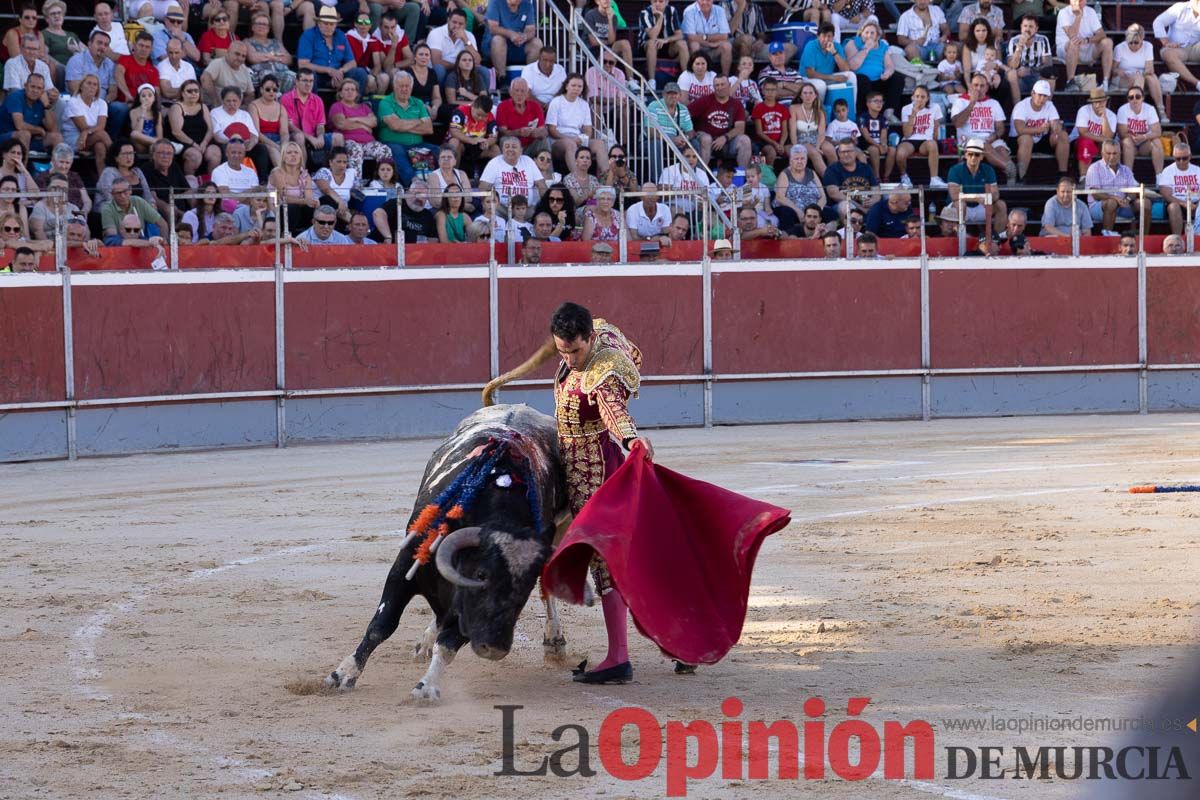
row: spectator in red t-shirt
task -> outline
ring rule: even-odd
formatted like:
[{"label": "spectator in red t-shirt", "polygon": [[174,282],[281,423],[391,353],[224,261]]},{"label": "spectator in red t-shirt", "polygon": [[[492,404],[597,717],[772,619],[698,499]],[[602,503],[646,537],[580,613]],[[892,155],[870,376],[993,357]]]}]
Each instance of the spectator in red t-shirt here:
[{"label": "spectator in red t-shirt", "polygon": [[761,152],[767,164],[772,165],[784,152],[784,141],[790,116],[789,108],[778,102],[779,84],[775,78],[766,78],[760,87],[763,97],[763,101],[755,105],[751,114],[753,129],[752,135],[753,141],[761,147]]},{"label": "spectator in red t-shirt", "polygon": [[701,157],[707,164],[712,157],[735,159],[739,168],[748,165],[752,152],[751,139],[745,134],[746,124],[746,113],[743,104],[732,97],[731,85],[728,76],[718,75],[714,80],[713,93],[695,101],[687,107],[696,128],[700,133]]},{"label": "spectator in red t-shirt", "polygon": [[197,44],[197,48],[200,52],[203,66],[207,66],[214,58],[223,57],[231,44],[238,39],[231,28],[229,15],[227,11],[217,11],[209,20],[209,27],[201,36]]},{"label": "spectator in red t-shirt", "polygon": [[531,92],[528,84],[522,77],[512,80],[509,90],[509,97],[497,106],[496,117],[500,136],[516,136],[520,141],[522,149],[528,148],[535,141],[544,139],[548,136],[544,112],[539,103],[531,97]]},{"label": "spectator in red t-shirt", "polygon": [[489,94],[481,94],[474,99],[470,105],[461,105],[452,115],[446,142],[447,146],[454,150],[464,170],[470,174],[501,153],[497,144],[497,126],[495,118],[491,111],[493,103]]},{"label": "spectator in red t-shirt", "polygon": [[120,57],[115,68],[114,79],[120,100],[127,103],[137,102],[137,89],[140,85],[149,83],[157,89],[160,78],[157,67],[150,59],[153,43],[153,36],[145,30],[136,35],[131,55],[125,55]]},{"label": "spectator in red t-shirt", "polygon": [[356,16],[354,29],[347,32],[346,35],[357,66],[366,69],[369,73],[366,81],[365,94],[387,94],[390,81],[389,72],[385,67],[385,58],[389,50],[382,41],[371,33],[372,22],[369,14],[360,12]]}]

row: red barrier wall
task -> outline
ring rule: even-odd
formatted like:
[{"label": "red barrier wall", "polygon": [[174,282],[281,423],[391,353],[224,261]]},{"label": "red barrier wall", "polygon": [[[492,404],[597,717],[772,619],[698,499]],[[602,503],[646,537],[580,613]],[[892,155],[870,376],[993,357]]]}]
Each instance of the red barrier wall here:
[{"label": "red barrier wall", "polygon": [[76,391],[78,399],[174,394],[268,390],[275,388],[274,286],[269,283],[201,284],[73,285],[74,346]]},{"label": "red barrier wall", "polygon": [[288,389],[484,382],[489,376],[488,284],[484,279],[440,279],[430,280],[342,281],[288,283],[285,288],[286,372]]},{"label": "red barrier wall", "polygon": [[871,269],[862,271],[746,272],[721,272],[713,275],[713,368],[719,374],[744,373],[919,368],[921,350],[920,271]]},{"label": "red barrier wall", "polygon": [[1189,364],[1200,363],[1200,267],[1160,267],[1147,270],[1147,342],[1149,363],[1166,364]]},{"label": "red barrier wall", "polygon": [[[79,399],[267,390],[275,388],[274,284],[234,280],[249,273],[230,273],[228,283],[211,283],[206,275],[162,277],[81,276],[73,285],[75,376]],[[304,389],[483,382],[489,376],[488,285],[482,274],[471,271],[440,279],[420,272],[389,272],[386,280],[365,279],[379,273],[292,274],[285,287],[287,388]],[[877,261],[870,269],[718,271],[713,274],[714,370],[720,374],[915,369],[920,367],[920,271],[880,268]],[[1080,366],[1137,362],[1137,272],[1131,267],[998,268],[981,261],[930,272],[932,367],[945,369]],[[524,360],[546,337],[550,314],[561,301],[572,299],[617,322],[645,352],[645,375],[696,375],[702,373],[703,283],[699,275],[642,275],[560,267],[540,273],[507,270],[499,285],[501,369],[507,370]],[[0,355],[0,403],[55,401],[65,397],[61,290],[55,287],[4,285],[0,279],[0,341],[20,342]],[[1200,363],[1200,265],[1148,269],[1150,363]]]},{"label": "red barrier wall", "polygon": [[[548,338],[550,317],[559,304],[569,300],[587,306],[596,316],[610,319],[644,352],[643,375],[701,374],[703,366],[703,313],[702,280],[699,276],[624,276],[620,278],[581,277],[507,279],[500,282],[500,367],[502,372],[519,365]],[[553,365],[548,365],[530,377],[550,378],[553,373]]]},{"label": "red barrier wall", "polygon": [[66,393],[63,311],[63,296],[61,287],[45,286],[4,287],[0,276],[0,356],[0,403],[51,402],[65,399]]},{"label": "red barrier wall", "polygon": [[1137,269],[1066,269],[964,270],[930,270],[931,365],[935,368],[972,368],[1026,366],[1067,366],[1137,362]]}]

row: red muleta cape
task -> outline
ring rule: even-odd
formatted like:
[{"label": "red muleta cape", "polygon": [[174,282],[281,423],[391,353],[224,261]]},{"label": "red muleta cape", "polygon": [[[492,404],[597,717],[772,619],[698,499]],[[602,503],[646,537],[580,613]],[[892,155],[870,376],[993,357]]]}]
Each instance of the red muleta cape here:
[{"label": "red muleta cape", "polygon": [[692,664],[711,664],[721,660],[739,639],[744,624],[753,565],[762,540],[790,523],[789,511],[686,476],[646,461],[642,447],[636,444],[628,459],[593,495],[575,519],[542,573],[543,586],[553,595],[575,604],[581,603],[589,563],[594,551],[605,559],[614,582],[626,602],[639,630],[671,657]]}]

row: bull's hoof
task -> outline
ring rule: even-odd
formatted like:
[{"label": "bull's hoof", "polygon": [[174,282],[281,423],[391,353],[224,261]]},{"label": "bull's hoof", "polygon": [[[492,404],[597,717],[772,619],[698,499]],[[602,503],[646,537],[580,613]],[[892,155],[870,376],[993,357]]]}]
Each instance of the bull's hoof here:
[{"label": "bull's hoof", "polygon": [[324,679],[325,686],[329,688],[336,688],[343,691],[348,691],[353,689],[358,678],[361,674],[361,670],[352,655],[346,657],[337,668]]},{"label": "bull's hoof", "polygon": [[357,678],[348,678],[339,674],[337,669],[328,675],[324,680],[324,685],[328,688],[335,688],[342,691],[348,691],[353,689],[356,683]]},{"label": "bull's hoof", "polygon": [[440,690],[438,686],[422,681],[417,683],[410,693],[412,698],[419,703],[432,704],[440,703]]},{"label": "bull's hoof", "polygon": [[544,661],[552,663],[560,663],[566,658],[566,640],[562,635],[551,638],[547,637],[543,639],[544,657]]}]

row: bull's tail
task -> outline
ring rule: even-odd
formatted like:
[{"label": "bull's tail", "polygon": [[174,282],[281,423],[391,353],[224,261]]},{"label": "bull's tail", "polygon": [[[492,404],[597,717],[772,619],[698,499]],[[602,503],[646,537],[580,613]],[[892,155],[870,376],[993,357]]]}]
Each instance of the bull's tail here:
[{"label": "bull's tail", "polygon": [[550,338],[529,358],[519,366],[490,381],[484,388],[482,392],[482,402],[484,406],[490,406],[495,404],[494,394],[500,387],[509,382],[521,378],[537,369],[557,353],[553,339]]}]

